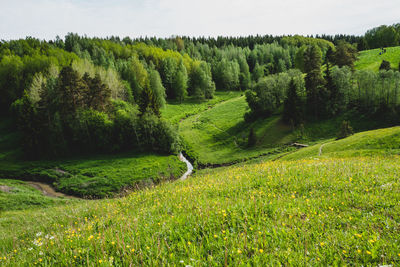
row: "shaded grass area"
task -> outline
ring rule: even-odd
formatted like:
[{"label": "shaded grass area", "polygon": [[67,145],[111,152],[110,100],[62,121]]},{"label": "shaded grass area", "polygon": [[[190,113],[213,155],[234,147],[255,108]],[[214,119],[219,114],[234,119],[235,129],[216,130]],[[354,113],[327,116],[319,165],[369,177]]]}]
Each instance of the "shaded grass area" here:
[{"label": "shaded grass area", "polygon": [[182,162],[174,155],[160,155],[152,153],[125,153],[105,155],[94,155],[60,159],[54,160],[46,160],[28,161],[20,159],[22,154],[18,145],[18,134],[12,127],[12,121],[9,119],[2,119],[0,125],[0,176],[6,178],[18,179],[30,181],[40,181],[52,184],[58,191],[77,196],[89,198],[110,197],[120,192],[124,189],[147,186],[156,184],[162,181],[179,178],[186,170],[186,165]]},{"label": "shaded grass area", "polygon": [[298,265],[326,266],[331,265],[398,265],[400,261],[400,247],[398,223],[400,219],[400,183],[400,157],[357,157],[356,158],[291,161],[279,161],[201,171],[194,177],[183,182],[167,183],[153,189],[136,192],[126,198],[94,201],[47,209],[40,212],[6,212],[0,222],[0,265],[27,265],[36,263],[46,265],[180,265],[235,266],[246,264],[257,266]]},{"label": "shaded grass area", "polygon": [[45,196],[38,190],[34,188],[26,183],[22,181],[5,179],[0,179],[0,212],[11,210],[35,209],[40,208],[47,207],[64,204],[68,204],[77,200],[68,199],[64,198],[53,198]]},{"label": "shaded grass area", "polygon": [[379,49],[377,49],[362,51],[359,54],[358,60],[355,63],[355,69],[361,70],[362,69],[366,69],[375,71],[379,71],[379,68],[383,60],[389,61],[391,65],[391,68],[395,70],[399,70],[400,56],[400,46],[396,47],[390,47],[386,48],[387,52],[381,55],[378,54],[382,51]]}]

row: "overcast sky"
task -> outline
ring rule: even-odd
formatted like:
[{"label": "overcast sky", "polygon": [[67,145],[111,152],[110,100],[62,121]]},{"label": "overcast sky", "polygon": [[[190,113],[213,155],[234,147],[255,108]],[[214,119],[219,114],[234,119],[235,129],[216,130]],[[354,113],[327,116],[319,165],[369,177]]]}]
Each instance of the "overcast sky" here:
[{"label": "overcast sky", "polygon": [[130,37],[146,36],[169,37],[173,35],[202,36],[243,36],[253,34],[271,34],[275,35],[292,34],[332,34],[341,33],[358,35],[375,26],[400,22],[400,0],[245,0],[67,0],[0,0],[0,39],[9,40],[31,36],[43,39],[53,39],[58,35],[63,37],[69,32],[101,37],[111,36]]}]

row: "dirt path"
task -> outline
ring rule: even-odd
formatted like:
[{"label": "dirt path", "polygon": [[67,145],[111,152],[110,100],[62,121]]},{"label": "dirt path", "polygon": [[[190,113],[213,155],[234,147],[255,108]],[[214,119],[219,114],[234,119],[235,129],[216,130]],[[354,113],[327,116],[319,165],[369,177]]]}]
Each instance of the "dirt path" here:
[{"label": "dirt path", "polygon": [[26,183],[30,184],[29,185],[40,191],[46,196],[56,198],[61,197],[68,198],[72,198],[77,199],[77,197],[71,196],[58,192],[55,191],[53,187],[52,187],[48,184],[43,183],[39,182],[30,182],[32,181]]}]

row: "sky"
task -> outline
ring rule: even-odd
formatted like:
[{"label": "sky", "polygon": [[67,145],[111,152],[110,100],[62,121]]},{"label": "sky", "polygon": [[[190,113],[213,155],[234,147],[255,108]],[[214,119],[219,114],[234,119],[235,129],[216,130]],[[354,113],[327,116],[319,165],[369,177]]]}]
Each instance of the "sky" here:
[{"label": "sky", "polygon": [[57,36],[64,37],[67,33],[71,32],[92,37],[124,36],[135,37],[146,36],[169,37],[174,35],[197,36],[239,36],[272,34],[273,35],[298,34],[304,35],[317,34],[336,34],[340,33],[360,35],[365,33],[368,29],[384,24],[389,25],[400,22],[400,5],[399,0],[249,0],[70,0],[0,0],[0,40],[6,40],[22,38],[29,36],[48,40],[53,39]]}]

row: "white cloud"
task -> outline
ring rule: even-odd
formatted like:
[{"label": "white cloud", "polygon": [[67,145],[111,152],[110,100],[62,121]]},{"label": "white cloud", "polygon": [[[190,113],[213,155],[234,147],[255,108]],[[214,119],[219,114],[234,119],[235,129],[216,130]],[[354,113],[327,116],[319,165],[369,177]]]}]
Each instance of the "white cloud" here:
[{"label": "white cloud", "polygon": [[100,0],[0,0],[0,39],[8,39],[23,38],[27,36],[49,39],[53,39],[57,35],[63,36],[70,31],[91,36],[108,36],[113,35],[134,37],[139,36],[154,36],[165,37],[173,35],[207,36],[228,35],[270,34],[278,35],[283,34],[312,34],[321,33],[334,34],[338,33],[355,34],[361,34],[371,27],[399,22],[400,6],[396,0],[293,0],[268,1],[258,0],[168,0],[116,0],[112,1]]}]

